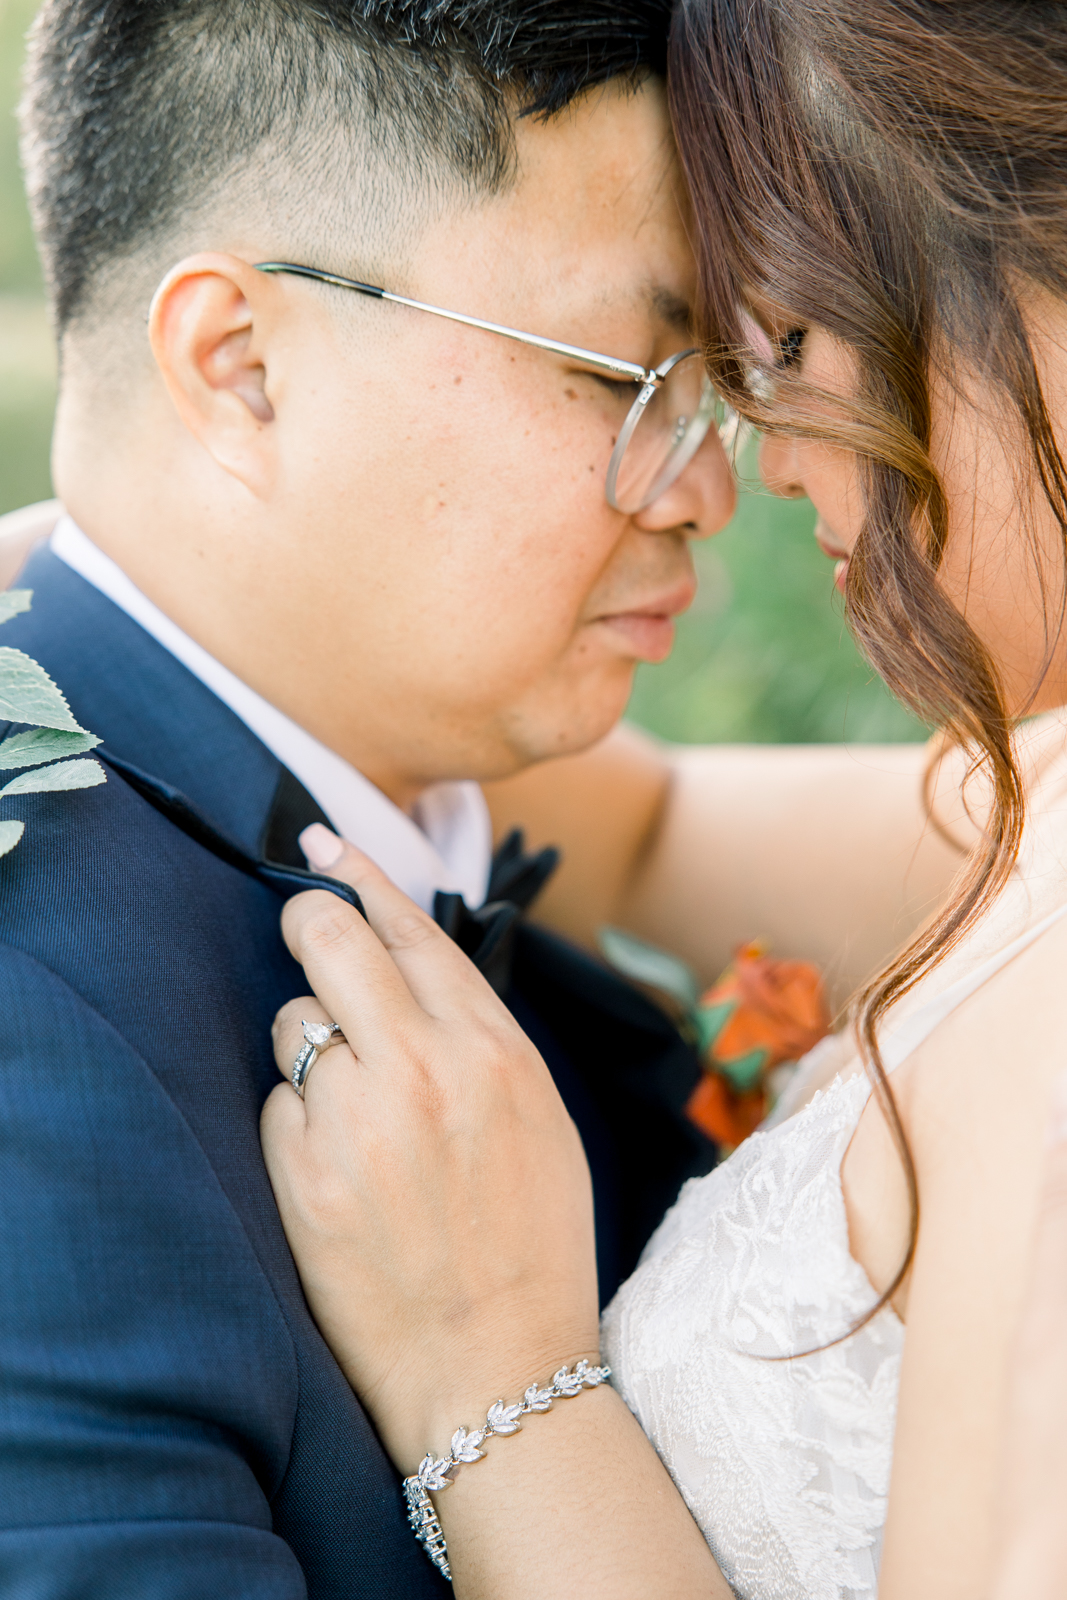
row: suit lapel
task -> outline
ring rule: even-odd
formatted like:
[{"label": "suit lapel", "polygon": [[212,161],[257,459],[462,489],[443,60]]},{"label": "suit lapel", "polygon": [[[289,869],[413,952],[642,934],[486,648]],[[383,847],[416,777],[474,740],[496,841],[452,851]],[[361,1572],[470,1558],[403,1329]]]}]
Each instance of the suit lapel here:
[{"label": "suit lapel", "polygon": [[98,735],[116,755],[183,792],[219,829],[256,853],[282,776],[282,764],[222,701],[122,610],[45,548],[33,554],[19,581],[35,593],[31,610],[5,624],[4,641],[34,656],[61,687],[78,722]]},{"label": "suit lapel", "polygon": [[[279,1081],[270,1046],[270,1023],[279,1004],[306,991],[306,979],[280,940],[278,893],[169,820],[112,766],[105,795],[120,853],[87,861],[91,881],[79,885],[100,980],[91,979],[59,939],[52,964],[141,1054],[197,1140],[265,1275],[291,1335],[295,1372],[264,1373],[264,1382],[278,1381],[277,1404],[285,1408],[287,1384],[297,1396],[288,1459],[257,1465],[278,1532],[297,1553],[312,1596],[327,1600],[379,1592],[375,1574],[388,1569],[399,1592],[426,1597],[443,1590],[405,1525],[398,1481],[357,1401],[309,1315],[260,1154],[258,1123],[263,1099]],[[11,622],[3,642],[31,653],[61,686],[78,721],[100,736],[119,760],[184,793],[206,820],[254,859],[265,840],[292,858],[292,829],[299,831],[306,806],[279,762],[225,705],[119,608],[45,550],[32,558],[21,580],[35,591],[33,610]]]}]

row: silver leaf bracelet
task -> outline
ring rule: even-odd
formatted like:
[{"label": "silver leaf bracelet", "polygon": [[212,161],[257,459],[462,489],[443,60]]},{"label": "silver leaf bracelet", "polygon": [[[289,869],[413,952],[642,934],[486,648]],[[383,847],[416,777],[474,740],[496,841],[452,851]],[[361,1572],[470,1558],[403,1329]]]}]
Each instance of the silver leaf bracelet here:
[{"label": "silver leaf bracelet", "polygon": [[484,1426],[470,1432],[462,1426],[453,1434],[449,1453],[439,1458],[428,1452],[416,1473],[403,1481],[409,1520],[416,1537],[444,1578],[451,1580],[446,1543],[430,1494],[449,1488],[455,1480],[451,1475],[459,1465],[480,1460],[486,1453],[482,1447],[490,1437],[511,1435],[519,1431],[522,1419],[531,1413],[548,1411],[557,1399],[574,1397],[584,1389],[599,1387],[611,1377],[609,1366],[594,1366],[582,1358],[572,1372],[565,1366],[555,1374],[550,1384],[542,1388],[535,1383],[527,1388],[521,1401],[512,1405],[499,1401],[489,1408]]}]

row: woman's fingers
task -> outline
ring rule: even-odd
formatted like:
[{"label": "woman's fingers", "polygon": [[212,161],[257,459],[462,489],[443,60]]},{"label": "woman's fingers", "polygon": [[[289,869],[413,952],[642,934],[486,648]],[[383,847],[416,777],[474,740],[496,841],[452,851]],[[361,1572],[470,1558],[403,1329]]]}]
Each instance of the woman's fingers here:
[{"label": "woman's fingers", "polygon": [[291,1080],[293,1066],[297,1055],[304,1043],[303,1022],[327,1024],[335,1020],[328,1017],[318,998],[312,995],[293,999],[280,1008],[272,1025],[272,1039],[277,1067],[282,1076]]},{"label": "woman's fingers", "polygon": [[282,911],[282,930],[290,951],[303,968],[327,1019],[338,1022],[355,1054],[366,1059],[380,1057],[392,1041],[394,1056],[409,1031],[425,1023],[426,1016],[385,947],[363,917],[339,897],[317,889],[297,895],[288,901]]},{"label": "woman's fingers", "polygon": [[304,1103],[283,1083],[270,1095],[261,1120],[264,1154],[283,1222],[315,1320],[371,1412],[396,1459],[414,1465],[430,1440],[500,1386],[500,1391],[596,1347],[597,1312],[591,1188],[582,1145],[544,1063],[517,1024],[454,943],[358,851],[347,847],[332,862],[309,850],[313,864],[357,888],[370,920],[324,890],[297,895],[284,906],[283,925],[289,948],[304,967],[316,997],[289,1003],[278,1016],[274,1045],[280,1070],[287,1077],[303,1041],[303,1020],[339,1023],[349,1043],[329,1046],[311,1068]]},{"label": "woman's fingers", "polygon": [[[282,1077],[291,1083],[296,1060],[307,1043],[304,1028],[305,1024],[329,1025],[333,1020],[315,996],[308,996],[290,1001],[280,1009],[272,1026],[272,1035],[276,1064]],[[324,1048],[318,1051],[314,1065],[304,1078],[304,1099],[309,1099],[311,1081],[326,1057],[330,1058],[331,1069],[350,1070],[355,1064],[353,1053],[345,1038],[337,1034]]]},{"label": "woman's fingers", "polygon": [[[455,1087],[457,1070],[464,1078],[483,1055],[494,1058],[500,1050],[522,1058],[529,1047],[511,1017],[459,948],[363,854],[319,827],[307,852],[314,865],[358,889],[369,921],[338,897],[317,889],[293,897],[283,908],[282,927],[288,946],[305,971],[316,998],[313,1014],[308,1001],[282,1009],[275,1035],[276,1059],[281,1073],[289,1078],[303,1041],[301,1019],[338,1023],[349,1048],[333,1045],[312,1065],[305,1094],[308,1121],[329,1104],[328,1080],[346,1100],[354,1087],[343,1076],[352,1056],[362,1070],[360,1094],[369,1079],[384,1073],[395,1090],[413,1073],[431,1097]],[[336,851],[341,853],[327,863],[323,857]]]},{"label": "woman's fingers", "polygon": [[[471,1014],[496,1015],[504,1010],[473,965],[432,919],[403,894],[367,856],[317,824],[300,837],[311,864],[358,890],[371,928],[412,995],[425,1012],[440,1018]],[[366,923],[349,938],[344,935],[355,914],[334,896],[337,913],[321,905],[323,894],[308,893],[289,900],[283,914],[283,931],[292,954],[305,967],[313,987],[328,1009],[346,997],[326,988],[339,974],[339,964],[332,959],[333,948],[353,953],[365,946]],[[383,971],[380,961],[375,963],[375,976]],[[328,863],[323,859],[339,850]]]}]

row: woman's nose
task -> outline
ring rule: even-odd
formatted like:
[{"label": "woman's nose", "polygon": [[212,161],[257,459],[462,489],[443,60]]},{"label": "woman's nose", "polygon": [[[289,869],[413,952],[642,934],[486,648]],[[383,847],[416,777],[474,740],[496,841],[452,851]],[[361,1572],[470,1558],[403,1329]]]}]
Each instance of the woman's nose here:
[{"label": "woman's nose", "polygon": [[764,484],[770,492],[780,497],[791,499],[805,497],[805,492],[799,470],[797,443],[793,438],[768,434],[763,436],[759,450],[759,471]]},{"label": "woman's nose", "polygon": [[687,537],[696,539],[707,538],[723,530],[733,517],[737,503],[737,490],[733,472],[718,434],[712,430],[682,473],[648,506],[632,516],[633,523],[644,532],[669,532],[684,529]]}]

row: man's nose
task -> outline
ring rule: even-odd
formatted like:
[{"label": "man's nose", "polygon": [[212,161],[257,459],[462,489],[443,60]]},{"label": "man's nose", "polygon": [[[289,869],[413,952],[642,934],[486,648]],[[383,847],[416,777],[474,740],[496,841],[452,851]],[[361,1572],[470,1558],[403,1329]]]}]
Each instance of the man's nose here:
[{"label": "man's nose", "polygon": [[641,530],[651,532],[683,532],[689,539],[707,538],[723,530],[733,517],[737,503],[737,490],[734,475],[718,434],[712,430],[682,473],[648,506],[633,516],[633,522]]},{"label": "man's nose", "polygon": [[770,435],[764,435],[759,448],[759,470],[763,483],[769,491],[779,497],[788,499],[803,498],[806,492],[801,481],[797,450],[797,441],[789,437]]}]

